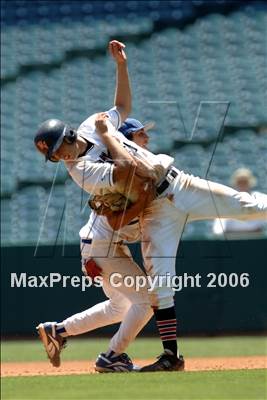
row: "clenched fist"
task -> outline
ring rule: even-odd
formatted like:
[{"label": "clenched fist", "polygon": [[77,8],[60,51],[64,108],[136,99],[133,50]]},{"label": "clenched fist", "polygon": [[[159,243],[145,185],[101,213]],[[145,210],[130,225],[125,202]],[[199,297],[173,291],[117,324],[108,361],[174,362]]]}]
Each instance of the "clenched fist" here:
[{"label": "clenched fist", "polygon": [[126,54],[124,50],[126,46],[123,43],[116,40],[113,40],[109,42],[109,49],[110,53],[114,59],[115,59],[118,64],[126,62],[127,58]]},{"label": "clenched fist", "polygon": [[108,115],[105,113],[99,113],[96,118],[95,120],[95,124],[97,132],[101,135],[108,133],[108,128],[106,122],[107,118],[108,120]]}]

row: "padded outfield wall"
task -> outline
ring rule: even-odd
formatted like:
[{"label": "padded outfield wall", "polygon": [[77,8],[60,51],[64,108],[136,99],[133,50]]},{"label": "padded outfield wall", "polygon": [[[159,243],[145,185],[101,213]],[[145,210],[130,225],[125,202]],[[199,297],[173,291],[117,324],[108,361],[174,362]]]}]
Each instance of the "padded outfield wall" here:
[{"label": "padded outfield wall", "polygon": [[[176,304],[180,334],[215,334],[251,332],[262,332],[266,330],[267,324],[266,279],[267,239],[245,241],[182,241],[177,258],[177,275],[185,277],[185,273],[191,276],[200,275],[198,285],[196,280],[188,282],[189,286],[193,283],[199,287],[187,287],[175,293]],[[12,247],[2,247],[2,278],[1,282],[2,310],[2,335],[7,336],[35,335],[35,327],[40,321],[61,320],[75,313],[85,309],[105,299],[101,288],[91,287],[82,292],[81,287],[73,287],[69,284],[63,289],[62,282],[54,285],[54,287],[11,287],[11,273],[16,273],[17,278],[22,273],[26,273],[27,278],[34,275],[46,276],[50,273],[82,277],[80,265],[79,245],[72,245],[64,248],[60,246],[53,247],[47,246],[39,247],[35,255],[35,248],[30,246]],[[144,333],[155,333],[155,324],[152,320],[146,327]],[[117,328],[113,326],[93,332],[97,334],[111,333]],[[133,246],[132,250],[136,260],[140,262],[140,252],[138,246]],[[213,277],[206,276],[211,272],[215,274],[216,279],[214,283],[216,287],[206,287]],[[41,279],[36,283],[41,286]]]}]

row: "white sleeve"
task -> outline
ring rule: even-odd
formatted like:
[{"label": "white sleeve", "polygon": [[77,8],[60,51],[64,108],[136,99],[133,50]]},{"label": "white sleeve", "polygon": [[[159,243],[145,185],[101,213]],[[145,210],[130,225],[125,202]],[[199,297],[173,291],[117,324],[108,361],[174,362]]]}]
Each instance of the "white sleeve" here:
[{"label": "white sleeve", "polygon": [[111,109],[105,112],[108,114],[110,122],[114,126],[116,130],[118,130],[122,124],[121,119],[120,113],[119,112],[116,106]]},{"label": "white sleeve", "polygon": [[65,163],[69,173],[74,181],[79,185],[82,189],[91,194],[99,194],[99,191],[104,188],[110,188],[114,185],[113,178],[113,171],[114,165],[110,163],[95,163],[88,161],[84,160],[79,162]]}]

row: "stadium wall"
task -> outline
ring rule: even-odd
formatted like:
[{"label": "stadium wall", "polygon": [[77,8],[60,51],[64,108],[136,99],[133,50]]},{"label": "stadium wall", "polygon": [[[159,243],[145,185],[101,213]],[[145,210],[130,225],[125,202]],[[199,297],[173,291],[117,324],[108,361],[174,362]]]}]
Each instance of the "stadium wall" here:
[{"label": "stadium wall", "polygon": [[[200,275],[199,283],[200,287],[185,287],[176,293],[176,304],[180,334],[220,334],[224,333],[261,332],[266,330],[267,324],[266,314],[267,304],[264,300],[266,291],[266,239],[261,240],[239,241],[183,241],[179,249],[177,260],[177,275],[185,277],[185,273],[191,276]],[[68,284],[65,288],[59,283],[50,288],[44,287],[11,287],[11,273],[16,273],[18,278],[22,272],[30,276],[44,276],[50,273],[58,273],[72,276],[77,275],[81,277],[80,258],[78,245],[64,246],[41,246],[37,252],[34,246],[2,247],[2,279],[1,283],[2,309],[2,334],[6,336],[35,335],[35,325],[42,321],[60,320],[85,309],[105,299],[101,288],[90,287],[84,291],[79,287],[72,287]],[[222,272],[220,283],[224,285],[225,276],[235,273],[239,277],[244,273],[248,273],[249,283],[248,287],[242,287],[239,283],[236,287],[232,287],[228,284],[224,287],[220,287],[217,280],[217,287],[211,288],[206,286],[210,280],[206,275],[211,272],[215,272],[217,279]],[[136,244],[131,249],[135,259],[140,262],[140,248]],[[145,328],[145,333],[154,333],[156,328],[153,320]],[[116,325],[96,331],[101,334],[115,332]],[[42,284],[40,279],[37,284]],[[232,284],[236,283],[234,278]]]}]

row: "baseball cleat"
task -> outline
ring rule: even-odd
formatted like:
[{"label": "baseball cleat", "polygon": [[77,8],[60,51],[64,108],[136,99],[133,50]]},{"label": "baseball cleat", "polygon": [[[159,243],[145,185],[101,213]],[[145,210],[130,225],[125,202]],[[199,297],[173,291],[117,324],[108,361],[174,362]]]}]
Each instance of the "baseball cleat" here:
[{"label": "baseball cleat", "polygon": [[117,356],[114,355],[114,352],[111,352],[111,354],[107,356],[105,353],[101,353],[98,357],[95,364],[95,371],[97,371],[101,373],[106,372],[106,373],[115,372],[126,372],[139,371],[139,367],[133,365],[132,361],[129,356],[125,353],[123,353]]},{"label": "baseball cleat", "polygon": [[165,350],[165,352],[160,355],[155,363],[145,366],[140,369],[140,372],[148,372],[167,371],[183,371],[184,369],[185,363],[182,355],[177,358],[178,357],[171,352],[172,351]]},{"label": "baseball cleat", "polygon": [[43,343],[47,354],[49,359],[51,363],[54,367],[59,367],[61,362],[60,357],[61,350],[66,347],[66,339],[62,337],[56,333],[56,322],[47,322],[45,323],[40,323],[36,328],[38,332],[39,336]]}]

